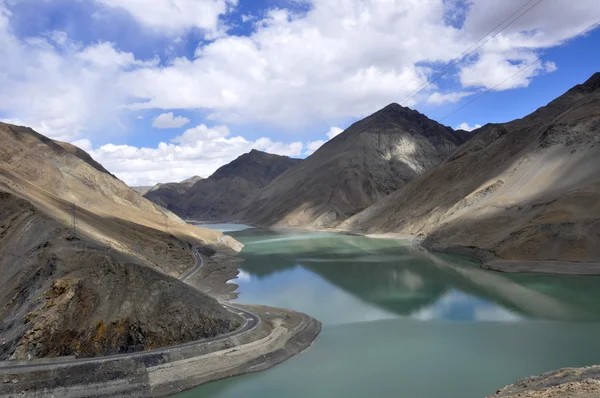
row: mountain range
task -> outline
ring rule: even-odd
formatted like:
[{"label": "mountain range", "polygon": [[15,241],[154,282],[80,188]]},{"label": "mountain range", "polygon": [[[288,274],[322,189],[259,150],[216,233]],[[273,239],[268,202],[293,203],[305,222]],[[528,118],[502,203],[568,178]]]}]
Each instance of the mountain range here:
[{"label": "mountain range", "polygon": [[252,153],[244,155],[222,168],[207,180],[199,181],[182,195],[181,205],[168,207],[179,215],[206,220],[237,221],[265,227],[280,226],[339,230],[355,233],[413,236],[430,249],[464,252],[480,257],[487,267],[505,271],[532,270],[572,273],[598,273],[593,263],[599,259],[600,210],[598,206],[600,157],[600,73],[524,118],[505,123],[488,124],[471,132],[444,126],[411,109],[393,104],[354,124],[302,161],[282,161],[285,166],[263,178],[250,189],[242,191],[238,187],[247,185],[256,171],[251,165]]},{"label": "mountain range", "polygon": [[198,179],[192,184],[187,180],[177,184],[168,184],[155,186],[143,196],[148,199],[169,209],[182,217],[210,221],[216,221],[231,220],[235,213],[239,213],[242,204],[267,185],[283,172],[301,162],[299,159],[294,159],[284,156],[275,155],[252,149],[250,152],[242,155],[228,164],[224,165],[206,179]]},{"label": "mountain range", "polygon": [[505,270],[527,265],[526,261],[542,260],[547,262],[550,271],[579,272],[570,262],[594,262],[600,259],[599,241],[600,223],[600,104],[600,72],[584,83],[576,86],[558,98],[524,118],[507,123],[489,124],[475,131],[474,138],[463,145],[443,163],[367,209],[345,221],[340,227],[349,230],[367,232],[393,232],[421,236],[426,246],[438,250],[462,247],[484,258],[490,267]]}]

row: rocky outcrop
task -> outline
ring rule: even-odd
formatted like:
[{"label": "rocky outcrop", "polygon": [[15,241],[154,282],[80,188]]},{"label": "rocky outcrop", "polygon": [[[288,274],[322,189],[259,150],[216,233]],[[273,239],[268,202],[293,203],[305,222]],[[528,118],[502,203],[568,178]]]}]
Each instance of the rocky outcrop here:
[{"label": "rocky outcrop", "polygon": [[[93,241],[72,237],[70,229],[61,224],[29,202],[10,193],[0,190],[0,334],[0,359],[30,359],[63,356],[93,356],[145,350],[220,334],[235,329],[240,321],[213,299],[180,281],[141,263],[134,257],[125,255]],[[191,257],[190,248],[183,246],[181,250]]]},{"label": "rocky outcrop", "polygon": [[419,235],[427,246],[439,251],[460,246],[487,259],[494,259],[494,268],[511,271],[511,260],[552,261],[546,271],[550,272],[560,264],[573,270],[578,262],[598,262],[600,256],[600,76],[599,72],[588,80],[525,118],[502,124],[489,124],[477,130],[474,138],[463,145],[446,161],[342,224],[340,228],[368,232],[390,232]]},{"label": "rocky outcrop", "polygon": [[325,144],[300,164],[285,172],[263,189],[244,208],[243,219],[248,223],[260,225],[284,225],[322,227],[332,227],[376,202],[442,162],[445,158],[470,137],[470,133],[454,130],[433,121],[416,111],[392,104],[353,125]]},{"label": "rocky outcrop", "polygon": [[299,164],[301,160],[267,153],[255,150],[251,150],[228,164],[223,166],[208,178],[195,182],[189,189],[181,186],[173,187],[162,186],[158,189],[149,192],[144,196],[183,217],[211,221],[231,221],[246,201],[283,172],[290,168]]},{"label": "rocky outcrop", "polygon": [[494,394],[487,398],[557,398],[561,397],[578,398],[595,398],[600,396],[600,366],[593,366],[584,368],[567,368],[554,371],[548,372],[539,376],[534,376],[521,380],[498,391]]}]

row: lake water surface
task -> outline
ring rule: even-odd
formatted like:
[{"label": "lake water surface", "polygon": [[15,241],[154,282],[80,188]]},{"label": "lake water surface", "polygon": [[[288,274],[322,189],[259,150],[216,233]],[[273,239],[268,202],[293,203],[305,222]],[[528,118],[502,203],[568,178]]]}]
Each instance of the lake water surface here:
[{"label": "lake water surface", "polygon": [[467,257],[437,254],[418,249],[405,242],[326,233],[285,230],[272,231],[231,225],[213,225],[246,245],[240,256],[244,259],[237,282],[240,303],[262,304],[292,309],[309,314],[324,323],[322,333],[307,351],[267,371],[214,382],[177,395],[188,398],[341,397],[460,398],[483,397],[520,378],[562,367],[600,364],[600,278],[540,275],[504,274],[480,269],[477,262]]}]

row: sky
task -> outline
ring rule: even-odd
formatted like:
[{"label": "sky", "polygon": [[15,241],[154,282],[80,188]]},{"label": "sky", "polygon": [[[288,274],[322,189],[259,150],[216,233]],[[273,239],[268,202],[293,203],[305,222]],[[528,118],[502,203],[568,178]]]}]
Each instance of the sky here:
[{"label": "sky", "polygon": [[0,121],[29,126],[46,136],[78,145],[129,185],[152,185],[158,182],[179,181],[194,175],[205,177],[251,148],[303,159],[356,121],[393,102],[414,108],[431,118],[454,128],[472,129],[490,122],[504,122],[525,116],[600,70],[600,25],[587,29],[600,20],[598,0],[101,0],[0,0]]}]

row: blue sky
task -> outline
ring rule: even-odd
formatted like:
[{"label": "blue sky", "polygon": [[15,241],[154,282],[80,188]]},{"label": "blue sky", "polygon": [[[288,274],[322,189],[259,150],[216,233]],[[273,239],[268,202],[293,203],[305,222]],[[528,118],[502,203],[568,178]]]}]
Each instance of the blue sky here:
[{"label": "blue sky", "polygon": [[[596,0],[583,0],[573,3],[562,0],[510,0],[499,2],[480,0],[85,0],[0,0],[0,120],[31,126],[47,136],[76,143],[129,184],[152,184],[159,181],[176,181],[197,174],[207,177],[217,168],[252,148],[303,158],[352,123],[392,102],[400,102],[478,40],[511,14],[506,29],[493,31],[496,35],[433,84],[404,104],[452,127],[509,121],[533,111],[600,70],[600,28],[580,37],[576,35],[600,19]],[[518,71],[516,76],[450,117],[444,117]]]}]

